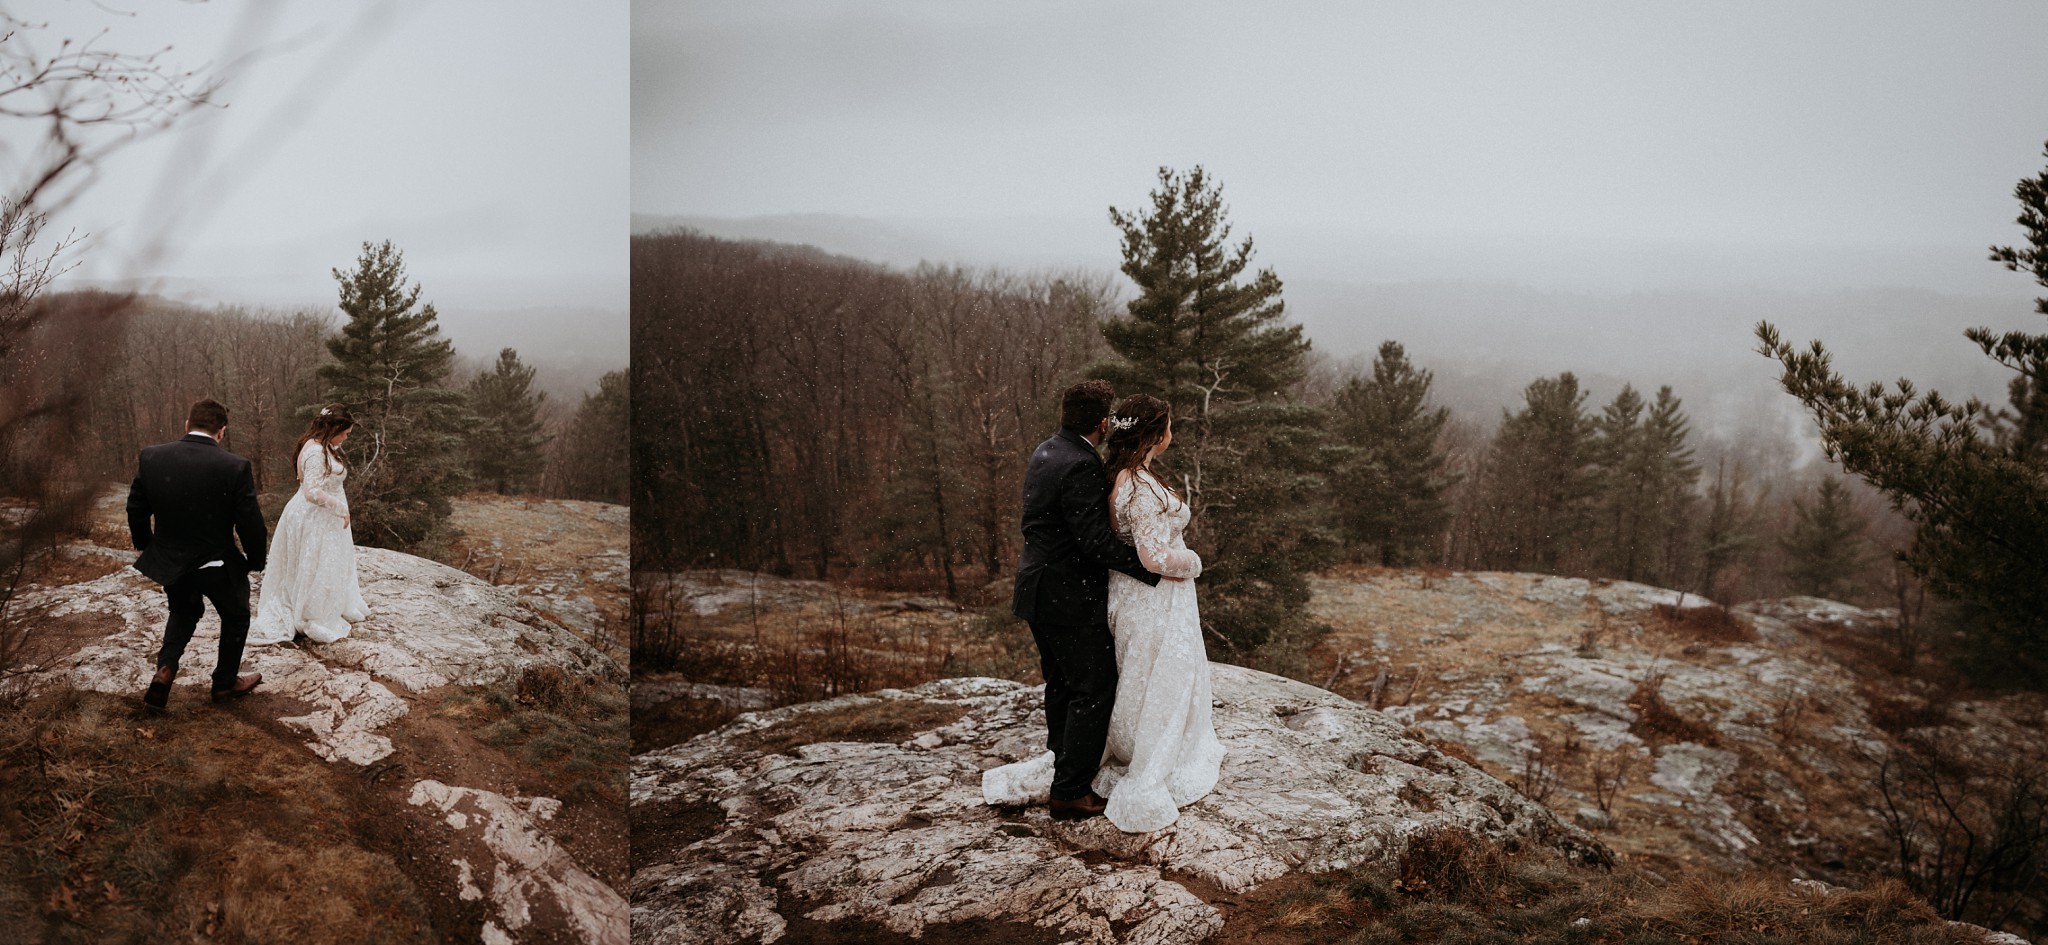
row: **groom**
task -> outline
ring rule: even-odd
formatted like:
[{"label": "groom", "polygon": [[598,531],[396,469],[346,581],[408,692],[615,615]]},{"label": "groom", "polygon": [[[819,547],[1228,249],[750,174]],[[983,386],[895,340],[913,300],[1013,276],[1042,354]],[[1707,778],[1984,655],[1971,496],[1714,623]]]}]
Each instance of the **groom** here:
[{"label": "groom", "polygon": [[1090,787],[1103,755],[1117,687],[1116,653],[1107,621],[1108,570],[1115,569],[1154,586],[1161,577],[1145,569],[1134,549],[1114,535],[1109,516],[1109,482],[1097,449],[1106,433],[1115,391],[1106,381],[1092,380],[1072,386],[1062,394],[1061,430],[1035,448],[1025,476],[1022,521],[1025,542],[1015,583],[1013,613],[1028,622],[1041,657],[1050,748],[1055,758],[1049,805],[1053,818],[1080,819],[1101,814],[1107,803]]},{"label": "groom", "polygon": [[152,709],[163,710],[182,655],[195,630],[206,601],[211,601],[221,621],[219,653],[212,681],[212,701],[221,702],[248,694],[261,682],[261,674],[238,675],[251,616],[249,572],[264,570],[267,531],[257,499],[250,461],[226,450],[219,442],[229,420],[225,406],[208,398],[192,405],[183,438],[142,449],[126,507],[133,545],[141,553],[135,569],[164,586],[170,610],[157,668],[142,701]]}]

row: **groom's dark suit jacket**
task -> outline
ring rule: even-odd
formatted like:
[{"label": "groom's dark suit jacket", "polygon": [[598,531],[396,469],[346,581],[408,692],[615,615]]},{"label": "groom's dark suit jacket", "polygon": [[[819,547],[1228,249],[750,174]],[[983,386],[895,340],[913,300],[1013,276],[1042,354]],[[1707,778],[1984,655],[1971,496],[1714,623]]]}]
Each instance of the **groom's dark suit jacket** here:
[{"label": "groom's dark suit jacket", "polygon": [[1025,540],[1014,590],[1013,614],[1030,622],[1057,625],[1094,625],[1106,621],[1108,570],[1113,569],[1155,586],[1161,577],[1145,569],[1135,550],[1116,536],[1110,522],[1108,500],[1110,486],[1105,468],[1094,448],[1079,434],[1063,429],[1036,447],[1025,475],[1022,522]]},{"label": "groom's dark suit jacket", "polygon": [[[179,440],[143,448],[126,506],[133,547],[143,552],[135,565],[136,569],[166,587],[208,562],[218,560],[238,571],[262,571],[266,563],[266,529],[256,494],[250,460],[230,452],[206,435],[189,433]],[[242,551],[235,546],[238,534]]]}]

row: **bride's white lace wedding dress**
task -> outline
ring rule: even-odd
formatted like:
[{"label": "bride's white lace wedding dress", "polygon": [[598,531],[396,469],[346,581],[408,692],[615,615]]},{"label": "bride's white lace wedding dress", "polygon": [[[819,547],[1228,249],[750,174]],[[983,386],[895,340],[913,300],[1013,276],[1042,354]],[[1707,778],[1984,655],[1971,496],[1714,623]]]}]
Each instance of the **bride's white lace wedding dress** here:
[{"label": "bride's white lace wedding dress", "polygon": [[317,643],[333,642],[348,635],[351,623],[364,619],[369,613],[360,591],[352,532],[343,522],[349,507],[344,489],[347,467],[328,459],[320,443],[308,441],[298,456],[299,488],[284,508],[272,539],[257,610],[246,642],[252,645],[290,642],[298,632]]},{"label": "bride's white lace wedding dress", "polygon": [[1116,571],[1110,574],[1108,619],[1116,644],[1119,679],[1103,767],[1094,783],[1095,792],[1109,800],[1105,816],[1124,832],[1151,832],[1175,822],[1179,809],[1207,795],[1215,787],[1224,750],[1215,734],[1212,718],[1210,668],[1202,638],[1195,583],[1203,567],[1199,556],[1184,545],[1183,534],[1192,514],[1188,505],[1145,470],[1138,470],[1118,484],[1111,498],[1118,533],[1133,545],[1149,571],[1186,580],[1163,580],[1153,587]]},{"label": "bride's white lace wedding dress", "polygon": [[[1176,821],[1179,808],[1206,796],[1215,786],[1224,752],[1212,722],[1210,669],[1202,639],[1194,580],[1203,569],[1199,556],[1185,546],[1183,536],[1192,510],[1146,471],[1138,471],[1116,486],[1111,499],[1118,535],[1133,545],[1149,571],[1186,580],[1162,580],[1155,588],[1118,572],[1110,572],[1108,619],[1115,641],[1119,680],[1103,763],[1092,788],[1109,801],[1104,815],[1122,831],[1136,833],[1160,830]],[[983,797],[990,804],[1042,803],[1049,795],[1054,755],[1049,753],[984,772]]]}]

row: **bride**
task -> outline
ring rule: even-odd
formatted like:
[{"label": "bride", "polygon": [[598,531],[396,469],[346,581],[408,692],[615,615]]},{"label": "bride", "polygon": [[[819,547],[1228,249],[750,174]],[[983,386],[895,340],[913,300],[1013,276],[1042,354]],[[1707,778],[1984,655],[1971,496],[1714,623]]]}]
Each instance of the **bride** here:
[{"label": "bride", "polygon": [[329,643],[349,635],[349,625],[368,616],[358,580],[344,484],[348,469],[336,449],[346,441],[354,422],[345,404],[329,404],[315,416],[300,439],[296,458],[300,486],[283,511],[273,535],[268,570],[262,582],[258,608],[246,642],[253,645],[287,643],[299,632],[315,643]]},{"label": "bride", "polygon": [[1150,463],[1172,443],[1170,405],[1148,394],[1126,397],[1114,410],[1104,448],[1106,469],[1115,477],[1111,495],[1112,518],[1120,537],[1131,543],[1148,569],[1163,576],[1185,578],[1151,586],[1118,572],[1110,572],[1108,619],[1115,641],[1119,679],[1103,766],[1093,788],[1108,800],[1105,816],[1122,831],[1135,833],[1159,830],[1176,821],[1179,808],[1206,796],[1215,787],[1224,750],[1216,736],[1211,716],[1210,669],[1203,644],[1194,581],[1203,568],[1198,554],[1186,548],[1182,537],[1192,512],[1184,500],[1150,471]]}]

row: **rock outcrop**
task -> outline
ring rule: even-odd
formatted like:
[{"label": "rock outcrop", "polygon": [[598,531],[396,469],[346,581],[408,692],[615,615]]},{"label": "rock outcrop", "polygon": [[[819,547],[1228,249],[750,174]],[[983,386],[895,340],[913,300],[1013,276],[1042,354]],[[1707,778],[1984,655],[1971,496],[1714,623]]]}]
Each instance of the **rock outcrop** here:
[{"label": "rock outcrop", "polygon": [[[443,685],[488,685],[515,678],[530,666],[552,666],[579,676],[623,680],[624,668],[576,634],[539,614],[513,592],[433,561],[382,549],[358,548],[359,581],[372,615],[342,640],[325,645],[306,642],[247,648],[242,669],[263,674],[266,703],[290,708],[277,721],[305,737],[308,750],[330,762],[368,767],[394,753],[388,730],[403,724],[416,698]],[[490,917],[476,933],[481,941],[499,945],[519,942],[539,913],[552,913],[578,942],[621,945],[628,940],[625,898],[586,871],[550,839],[542,824],[562,805],[551,798],[506,798],[496,793],[423,779],[413,784],[407,801],[436,811],[452,834],[449,847],[466,852],[445,865],[459,890],[490,902]],[[55,686],[139,695],[148,682],[162,637],[165,603],[161,588],[126,566],[90,581],[30,590],[13,604],[48,632],[81,644],[26,678],[36,687]],[[219,620],[209,609],[185,654],[170,709],[185,712],[203,698],[219,645]],[[129,561],[130,552],[86,546],[63,549],[68,556]]]},{"label": "rock outcrop", "polygon": [[1945,703],[1922,681],[1877,668],[1897,613],[1808,597],[1752,601],[1726,610],[1698,596],[1639,584],[1515,573],[1362,571],[1316,575],[1311,612],[1337,629],[1330,642],[1353,671],[1334,688],[1360,697],[1377,664],[1391,670],[1386,712],[1443,743],[1456,744],[1502,778],[1528,772],[1542,780],[1552,808],[1573,812],[1630,862],[1667,872],[1707,867],[1724,873],[1763,867],[1846,884],[1881,871],[1896,851],[1880,842],[1882,825],[1867,787],[1876,759],[1894,746],[1902,725],[1940,725],[1943,738],[1973,757],[1993,757],[2042,740],[2032,721],[2048,711],[2048,699],[2021,693]]},{"label": "rock outcrop", "polygon": [[1053,822],[1040,807],[992,807],[982,803],[981,771],[1043,752],[1042,688],[983,678],[954,679],[745,715],[723,729],[635,758],[632,792],[637,847],[632,886],[635,939],[642,942],[767,943],[783,937],[792,921],[865,924],[916,937],[938,928],[1019,924],[1070,942],[1196,943],[1216,933],[1225,919],[1208,897],[1247,893],[1286,874],[1360,867],[1396,870],[1409,839],[1434,830],[1460,831],[1507,844],[1548,846],[1579,862],[1609,863],[1612,854],[1597,840],[1465,762],[1416,739],[1399,722],[1331,693],[1270,674],[1219,664],[1212,666],[1216,727],[1228,753],[1217,789],[1157,834],[1125,835],[1104,820]]},{"label": "rock outcrop", "polygon": [[[592,646],[523,605],[510,593],[455,569],[428,560],[383,549],[358,548],[359,581],[372,615],[336,643],[253,646],[246,649],[243,670],[264,673],[264,692],[287,695],[312,707],[311,712],[280,720],[308,735],[308,747],[325,758],[367,765],[391,753],[391,743],[377,731],[407,713],[406,697],[445,685],[486,685],[512,678],[529,665],[550,664],[579,675],[618,677],[622,669]],[[119,693],[140,692],[147,684],[161,640],[165,606],[160,587],[125,567],[93,581],[33,591],[16,604],[42,621],[62,621],[94,639],[40,675],[40,684]],[[181,683],[203,680],[218,656],[219,623],[210,606],[182,660]],[[204,683],[179,686],[177,698],[189,699]],[[126,560],[128,553],[102,548],[105,555]]]}]

